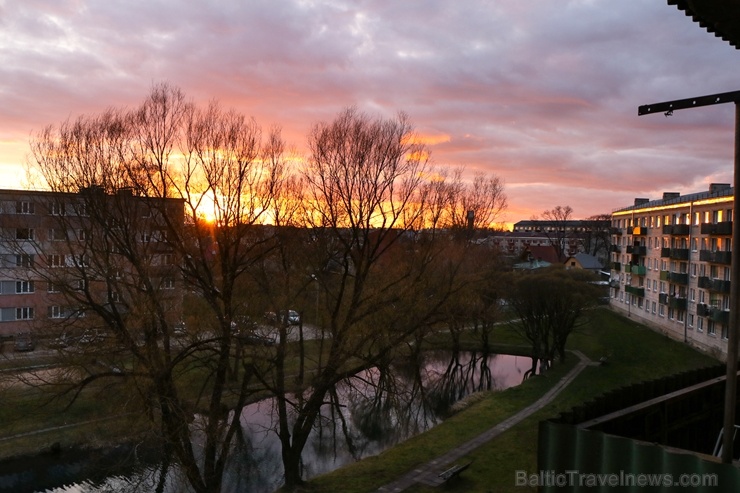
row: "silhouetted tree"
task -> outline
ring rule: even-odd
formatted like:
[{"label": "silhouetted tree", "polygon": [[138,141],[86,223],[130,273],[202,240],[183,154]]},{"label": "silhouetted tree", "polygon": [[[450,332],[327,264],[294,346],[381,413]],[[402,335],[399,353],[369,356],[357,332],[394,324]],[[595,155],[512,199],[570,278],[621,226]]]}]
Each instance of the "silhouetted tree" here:
[{"label": "silhouetted tree", "polygon": [[[154,87],[144,103],[133,109],[114,109],[45,128],[32,139],[33,167],[60,202],[48,205],[53,212],[60,256],[38,264],[34,274],[56,288],[68,309],[62,318],[71,322],[84,313],[89,323],[106,329],[116,342],[116,353],[100,346],[88,359],[67,360],[74,365],[60,382],[73,397],[94,382],[109,380],[123,382],[138,394],[137,405],[142,405],[169,453],[173,455],[195,492],[218,492],[235,437],[240,433],[241,410],[254,390],[250,386],[260,363],[255,357],[242,359],[239,367],[231,364],[244,350],[233,333],[233,324],[247,297],[237,288],[248,267],[275,247],[271,230],[256,226],[273,206],[281,186],[282,142],[276,129],[264,140],[259,125],[236,112],[223,110],[214,102],[203,109],[187,101],[179,89],[163,83]],[[200,307],[200,312],[184,311],[192,316],[189,339],[175,340],[174,329],[183,316],[183,305]],[[39,244],[39,253],[48,256],[47,244]]]},{"label": "silhouetted tree", "polygon": [[538,361],[546,366],[557,356],[562,362],[565,358],[565,349],[568,338],[586,309],[595,305],[599,296],[599,290],[593,282],[595,279],[592,273],[579,269],[565,269],[560,265],[524,273],[514,272],[507,281],[506,299],[517,318],[512,324],[532,346],[533,368],[534,372]]}]

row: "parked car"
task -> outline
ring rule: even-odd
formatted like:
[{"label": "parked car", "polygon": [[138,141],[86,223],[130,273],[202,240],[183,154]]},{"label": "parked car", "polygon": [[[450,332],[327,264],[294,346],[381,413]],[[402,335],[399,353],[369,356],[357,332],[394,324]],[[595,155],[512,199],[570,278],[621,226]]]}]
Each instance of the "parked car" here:
[{"label": "parked car", "polygon": [[276,314],[275,312],[266,312],[266,318],[271,322],[276,323],[285,321],[287,316],[287,321],[288,325],[299,325],[301,320],[298,312],[294,310],[289,310],[285,311],[281,311]]},{"label": "parked car", "polygon": [[187,334],[187,330],[185,322],[181,321],[176,324],[173,328],[173,335],[176,337],[185,337]]},{"label": "parked car", "polygon": [[14,345],[14,350],[18,352],[27,352],[35,350],[35,342],[30,332],[26,332],[24,333],[18,333],[15,338]]},{"label": "parked car", "polygon": [[79,339],[79,343],[84,345],[91,344],[96,344],[104,342],[108,335],[102,330],[98,329],[87,329],[82,335]]},{"label": "parked car", "polygon": [[60,336],[54,339],[49,342],[49,347],[54,348],[61,349],[66,348],[76,343],[78,338],[73,336],[69,333],[63,332]]}]

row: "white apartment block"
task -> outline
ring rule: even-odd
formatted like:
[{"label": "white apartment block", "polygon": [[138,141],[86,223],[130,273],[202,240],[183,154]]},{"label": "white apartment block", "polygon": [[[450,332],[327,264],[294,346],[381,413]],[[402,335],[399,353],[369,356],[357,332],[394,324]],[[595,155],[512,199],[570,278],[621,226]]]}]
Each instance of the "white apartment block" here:
[{"label": "white apartment block", "polygon": [[726,355],[730,304],[733,190],[729,184],[712,184],[709,191],[685,195],[666,192],[661,200],[635,199],[635,205],[612,212],[611,280],[611,307],[674,338],[718,355]]}]

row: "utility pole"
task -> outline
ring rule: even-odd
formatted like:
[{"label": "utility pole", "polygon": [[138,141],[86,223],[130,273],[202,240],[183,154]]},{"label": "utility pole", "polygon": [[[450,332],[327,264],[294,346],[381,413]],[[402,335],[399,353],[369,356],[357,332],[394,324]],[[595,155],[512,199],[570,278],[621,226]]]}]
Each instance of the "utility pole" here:
[{"label": "utility pole", "polygon": [[730,314],[728,332],[728,341],[726,371],[726,384],[724,409],[722,459],[723,463],[731,464],[733,459],[733,446],[737,399],[737,372],[739,332],[738,323],[738,313],[740,305],[740,231],[740,91],[724,93],[640,106],[638,110],[638,116],[656,113],[662,113],[666,116],[672,115],[675,110],[685,109],[733,102],[735,106],[734,178],[731,271]]}]

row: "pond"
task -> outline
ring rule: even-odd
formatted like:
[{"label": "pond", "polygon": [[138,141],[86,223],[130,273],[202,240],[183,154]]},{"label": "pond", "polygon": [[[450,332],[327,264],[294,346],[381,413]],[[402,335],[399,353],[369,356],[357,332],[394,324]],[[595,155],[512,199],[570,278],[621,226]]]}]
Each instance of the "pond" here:
[{"label": "pond", "polygon": [[[325,405],[302,455],[302,475],[305,480],[366,457],[374,455],[438,424],[449,414],[451,405],[475,391],[499,390],[520,384],[531,367],[531,358],[511,355],[485,355],[469,352],[430,351],[424,353],[419,365],[408,363],[394,365],[391,371],[384,373],[376,369],[367,370],[337,386],[335,405]],[[102,451],[70,453],[36,458],[21,464],[0,466],[0,492],[100,493],[154,491],[161,476],[155,457],[147,457],[146,452],[116,447]],[[229,493],[256,491],[273,491],[282,485],[282,466],[279,440],[275,434],[276,421],[273,399],[266,399],[247,406],[242,413],[242,440],[238,441],[225,475],[223,491]],[[188,490],[176,468],[168,468],[163,492],[178,493]]]}]

